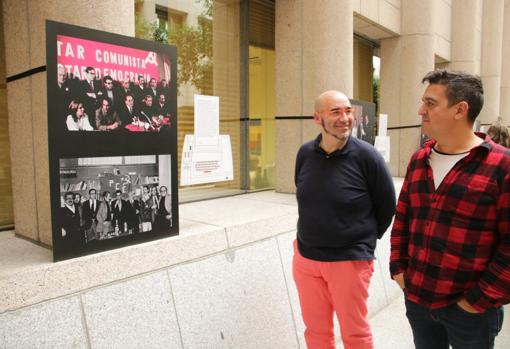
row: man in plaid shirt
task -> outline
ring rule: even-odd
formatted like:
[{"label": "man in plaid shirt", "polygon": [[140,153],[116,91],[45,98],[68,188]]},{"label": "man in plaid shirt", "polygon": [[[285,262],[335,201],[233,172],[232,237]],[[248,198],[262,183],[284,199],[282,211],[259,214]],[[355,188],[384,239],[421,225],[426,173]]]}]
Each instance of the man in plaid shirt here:
[{"label": "man in plaid shirt", "polygon": [[412,328],[416,349],[448,349],[450,344],[454,349],[474,348],[478,349],[493,348],[495,337],[501,328],[503,317],[502,306],[510,301],[510,151],[494,142],[486,135],[472,132],[473,124],[483,105],[483,87],[479,78],[465,73],[436,70],[427,74],[421,82],[428,82],[419,111],[424,133],[431,138],[422,148],[414,153],[409,164],[399,199],[391,237],[390,269],[392,277],[404,291],[408,319]]}]

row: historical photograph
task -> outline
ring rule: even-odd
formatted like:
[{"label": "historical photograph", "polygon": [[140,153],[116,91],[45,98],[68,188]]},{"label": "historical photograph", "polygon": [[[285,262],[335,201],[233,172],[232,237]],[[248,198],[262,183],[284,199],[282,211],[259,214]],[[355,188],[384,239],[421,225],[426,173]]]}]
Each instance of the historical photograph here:
[{"label": "historical photograph", "polygon": [[54,89],[59,106],[57,114],[62,127],[68,131],[108,131],[157,132],[172,125],[172,116],[170,110],[170,83],[172,78],[170,58],[165,54],[62,35],[57,35],[57,81]]},{"label": "historical photograph", "polygon": [[373,145],[375,141],[375,129],[376,121],[375,108],[375,104],[370,102],[355,100],[351,100],[353,108],[353,120],[354,124],[351,134],[355,137],[363,140]]},{"label": "historical photograph", "polygon": [[139,234],[149,234],[153,232],[169,232],[173,226],[170,155],[145,155],[141,156],[130,156],[60,159],[60,206],[61,236],[63,245],[70,249],[92,242]]},{"label": "historical photograph", "polygon": [[46,26],[48,111],[48,136],[53,252],[55,261],[84,255],[179,234],[177,175],[177,83],[177,56],[176,47],[66,24],[48,21]]}]

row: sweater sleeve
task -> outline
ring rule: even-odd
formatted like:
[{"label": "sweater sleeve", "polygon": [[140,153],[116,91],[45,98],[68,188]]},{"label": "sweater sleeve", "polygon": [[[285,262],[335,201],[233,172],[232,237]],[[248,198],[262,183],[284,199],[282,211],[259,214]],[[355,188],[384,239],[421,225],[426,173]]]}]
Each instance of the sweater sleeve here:
[{"label": "sweater sleeve", "polygon": [[408,182],[410,175],[410,166],[408,166],[406,176],[399,197],[396,210],[395,219],[392,228],[390,242],[391,240],[390,271],[391,277],[404,272],[407,268],[409,257],[408,253],[409,235],[409,228],[408,224],[409,218],[409,203]]},{"label": "sweater sleeve", "polygon": [[297,186],[298,175],[302,164],[302,156],[303,148],[301,147],[298,152],[296,157],[295,168],[295,172],[294,181],[296,188]]},{"label": "sweater sleeve", "polygon": [[506,304],[510,302],[510,295],[508,290],[510,290],[510,187],[510,174],[507,173],[504,179],[498,199],[497,204],[498,230],[498,244],[495,249],[495,253],[491,261],[479,280],[465,295],[466,299],[476,310],[481,311]]},{"label": "sweater sleeve", "polygon": [[379,239],[383,236],[390,224],[395,213],[396,199],[395,189],[394,187],[393,180],[385,163],[383,158],[376,152],[373,170],[372,174],[371,195],[373,203],[373,206],[377,222],[377,235]]}]

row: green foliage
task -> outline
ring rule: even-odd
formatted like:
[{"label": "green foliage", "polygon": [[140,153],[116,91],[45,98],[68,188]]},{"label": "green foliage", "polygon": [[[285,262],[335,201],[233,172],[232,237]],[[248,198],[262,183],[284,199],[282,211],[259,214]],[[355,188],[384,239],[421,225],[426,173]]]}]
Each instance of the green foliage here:
[{"label": "green foliage", "polygon": [[213,12],[212,14],[213,6],[213,0],[196,0],[196,3],[200,3],[200,1],[203,5],[205,10],[204,11],[202,14],[204,16],[209,17],[207,18],[212,18]]},{"label": "green foliage", "polygon": [[[176,26],[169,31],[158,26],[156,22],[150,23],[136,15],[135,21],[136,37],[152,40],[163,43],[169,43],[177,47],[178,59],[178,80],[179,84],[189,83],[193,85],[203,93],[212,93],[212,87],[212,19],[213,0],[196,0],[196,2],[202,2],[204,9],[203,14],[199,16],[197,26],[185,25]],[[143,0],[137,0],[136,1],[143,2]]]},{"label": "green foliage", "polygon": [[380,100],[379,94],[380,84],[379,77],[374,77],[373,80],[373,101],[375,104],[375,109],[376,121],[374,127],[374,134],[377,134],[378,130],[379,110],[379,98]]},{"label": "green foliage", "polygon": [[207,83],[212,74],[212,21],[204,16],[200,16],[198,21],[198,25],[194,26],[184,25],[173,28],[168,34],[168,42],[177,46],[178,54],[178,80],[180,84],[186,83],[190,83],[203,92],[207,89]]},{"label": "green foliage", "polygon": [[159,27],[155,21],[152,25],[152,37],[154,41],[162,43],[168,43],[168,31],[164,29]]},{"label": "green foliage", "polygon": [[376,107],[376,115],[378,115],[379,105],[379,78],[374,77],[373,82],[373,102],[375,103]]}]

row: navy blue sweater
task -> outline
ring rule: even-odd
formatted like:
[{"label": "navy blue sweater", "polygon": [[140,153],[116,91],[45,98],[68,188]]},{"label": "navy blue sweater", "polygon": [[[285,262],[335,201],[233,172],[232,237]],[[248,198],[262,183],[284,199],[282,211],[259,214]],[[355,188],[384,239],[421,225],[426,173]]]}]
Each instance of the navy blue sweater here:
[{"label": "navy blue sweater", "polygon": [[306,258],[322,261],[363,260],[374,259],[376,240],[382,236],[390,224],[395,211],[396,200],[393,182],[383,158],[372,145],[350,136],[344,148],[328,154],[320,147],[321,134],[314,140],[302,145],[297,155],[295,177],[299,215],[297,230],[297,236],[299,251]]}]

